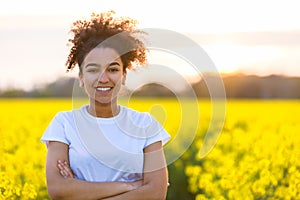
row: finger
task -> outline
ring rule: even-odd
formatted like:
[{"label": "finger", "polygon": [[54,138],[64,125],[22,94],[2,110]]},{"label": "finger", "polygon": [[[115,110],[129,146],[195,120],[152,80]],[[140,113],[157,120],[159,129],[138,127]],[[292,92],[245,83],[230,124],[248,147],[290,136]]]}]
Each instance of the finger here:
[{"label": "finger", "polygon": [[64,168],[63,165],[64,167],[63,161],[59,160],[57,162],[57,167],[62,170]]},{"label": "finger", "polygon": [[65,170],[68,172],[71,177],[74,177],[73,171],[71,169],[69,164],[67,164],[69,163],[65,161],[63,167],[64,165]]},{"label": "finger", "polygon": [[61,176],[62,174],[65,178],[70,177],[68,178],[73,178],[75,177],[72,171],[68,162],[66,161],[58,160],[58,164],[57,165],[60,171],[61,170],[60,174],[61,172]]},{"label": "finger", "polygon": [[67,165],[62,165],[63,169],[67,172],[71,174],[71,170],[69,166]]},{"label": "finger", "polygon": [[69,167],[66,161],[62,162],[64,161],[59,160],[58,161],[57,165],[59,169],[64,170],[68,170],[69,168]]},{"label": "finger", "polygon": [[64,169],[64,171],[67,175],[69,177],[73,178],[74,176],[73,172],[72,171],[69,166],[64,166],[63,171]]},{"label": "finger", "polygon": [[63,170],[64,168],[60,163],[56,166],[60,169],[58,170]]},{"label": "finger", "polygon": [[65,178],[66,178],[66,174],[64,170],[60,170],[60,174]]},{"label": "finger", "polygon": [[60,164],[58,164],[59,172],[60,170],[61,175],[69,177],[67,176],[72,177],[73,177],[73,175],[69,168],[66,167]]}]

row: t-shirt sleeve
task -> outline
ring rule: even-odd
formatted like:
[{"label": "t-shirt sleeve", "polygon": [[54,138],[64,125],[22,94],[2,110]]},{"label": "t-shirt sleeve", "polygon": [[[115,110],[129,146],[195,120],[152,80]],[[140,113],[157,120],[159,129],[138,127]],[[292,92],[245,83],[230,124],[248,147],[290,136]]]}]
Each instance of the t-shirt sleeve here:
[{"label": "t-shirt sleeve", "polygon": [[149,126],[146,130],[149,137],[148,136],[146,140],[145,147],[146,147],[149,145],[159,141],[161,141],[163,146],[164,145],[171,139],[171,137],[158,121],[153,117],[149,114],[149,119],[150,117],[151,122]]},{"label": "t-shirt sleeve", "polygon": [[44,133],[41,138],[41,141],[45,143],[48,147],[49,141],[55,141],[64,143],[69,145],[69,142],[66,137],[64,125],[62,113],[57,113],[50,123],[46,129]]}]

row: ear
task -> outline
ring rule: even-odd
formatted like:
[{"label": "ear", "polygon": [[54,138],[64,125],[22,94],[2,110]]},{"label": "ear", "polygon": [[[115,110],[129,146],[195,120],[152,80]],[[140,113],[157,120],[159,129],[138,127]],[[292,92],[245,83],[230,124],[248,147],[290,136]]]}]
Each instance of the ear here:
[{"label": "ear", "polygon": [[79,85],[82,89],[84,86],[83,78],[81,73],[79,73]]},{"label": "ear", "polygon": [[122,79],[122,85],[125,85],[126,77],[126,73],[124,73]]}]

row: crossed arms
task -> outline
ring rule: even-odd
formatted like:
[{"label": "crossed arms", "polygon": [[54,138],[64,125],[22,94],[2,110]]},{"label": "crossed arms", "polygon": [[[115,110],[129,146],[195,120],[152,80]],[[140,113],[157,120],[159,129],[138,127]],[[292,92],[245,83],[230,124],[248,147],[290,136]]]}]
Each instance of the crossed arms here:
[{"label": "crossed arms", "polygon": [[144,168],[143,179],[135,182],[92,182],[84,181],[73,178],[72,173],[67,163],[69,163],[68,150],[68,145],[60,142],[49,141],[46,165],[46,174],[48,193],[53,200],[58,199],[70,199],[74,200],[78,199],[91,200],[101,199],[110,200],[116,200],[120,199],[125,200],[157,200],[164,200],[166,196],[168,181],[168,177],[164,154],[162,148],[162,143],[158,142],[151,144],[144,149]]}]

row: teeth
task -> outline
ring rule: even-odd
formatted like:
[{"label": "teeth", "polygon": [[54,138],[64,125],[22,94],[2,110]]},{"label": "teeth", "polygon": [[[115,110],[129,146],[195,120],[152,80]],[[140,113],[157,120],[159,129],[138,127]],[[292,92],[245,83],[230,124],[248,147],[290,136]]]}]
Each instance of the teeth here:
[{"label": "teeth", "polygon": [[111,89],[110,87],[108,88],[102,88],[98,87],[100,88],[96,88],[97,90],[102,91],[107,91]]}]

